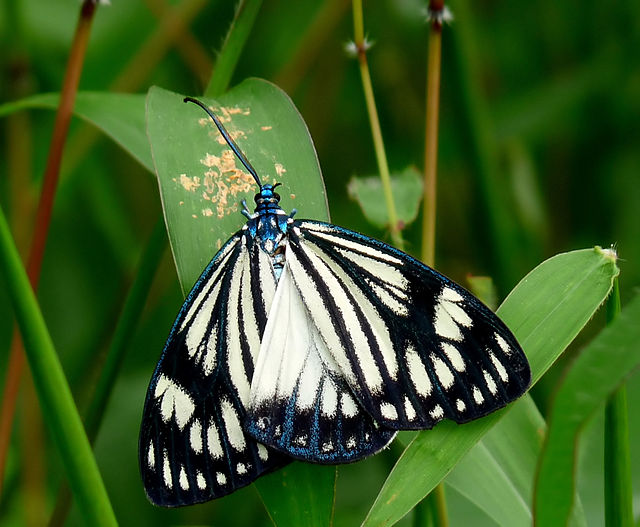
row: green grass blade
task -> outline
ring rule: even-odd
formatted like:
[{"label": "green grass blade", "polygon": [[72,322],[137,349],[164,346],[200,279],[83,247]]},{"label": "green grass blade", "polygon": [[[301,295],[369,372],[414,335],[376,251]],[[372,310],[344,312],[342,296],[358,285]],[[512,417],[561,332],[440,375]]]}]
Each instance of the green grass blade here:
[{"label": "green grass blade", "polygon": [[[221,245],[247,221],[240,213],[242,200],[246,199],[250,208],[258,188],[248,176],[240,185],[235,168],[242,166],[232,155],[228,146],[217,141],[218,136],[213,124],[205,113],[195,105],[182,103],[183,95],[152,87],[148,95],[147,108],[148,129],[170,242],[183,291],[188,291]],[[323,182],[315,151],[305,124],[286,94],[266,81],[251,78],[216,100],[202,99],[224,117],[223,122],[264,182],[280,182],[281,205],[285,211],[299,209],[298,216],[327,220],[328,212]],[[232,170],[219,171],[219,159],[223,152],[227,153]]]},{"label": "green grass blade", "polygon": [[302,525],[310,527],[328,527],[332,524],[336,476],[336,466],[317,465],[295,462],[282,469],[263,477],[256,481],[255,485],[275,526],[280,527],[297,527]]},{"label": "green grass blade", "polygon": [[237,5],[235,17],[227,34],[223,47],[218,56],[210,82],[205,91],[204,97],[219,97],[227,90],[241,53],[252,29],[259,10],[262,4],[262,0],[241,0]]},{"label": "green grass blade", "polygon": [[606,400],[632,370],[640,365],[640,324],[640,296],[636,296],[621,312],[615,321],[609,325],[584,349],[567,373],[556,395],[549,419],[549,430],[540,464],[536,483],[535,506],[535,517],[537,525],[563,525],[571,511],[574,485],[576,446],[583,425]]},{"label": "green grass blade", "polygon": [[[77,92],[73,111],[75,115],[94,125],[110,137],[143,166],[153,173],[153,165],[148,142],[145,132],[145,96],[138,94],[123,94],[100,92]],[[16,101],[0,105],[0,117],[25,109],[36,108],[55,110],[58,106],[59,100],[59,93],[48,93],[35,95]]]},{"label": "green grass blade", "polygon": [[[543,374],[585,325],[607,296],[618,271],[614,261],[600,249],[596,248],[560,254],[544,262],[525,277],[511,293],[497,312],[514,333],[529,358],[534,383]],[[501,418],[511,408],[508,408],[462,426],[449,422],[440,423],[435,429],[418,434],[404,452],[383,486],[363,524],[367,526],[393,525],[406,514],[447,475],[456,464]]]},{"label": "green grass blade", "polygon": [[0,264],[13,304],[43,415],[60,454],[71,487],[78,505],[87,525],[112,526],[117,524],[107,493],[62,368],[13,240],[3,212],[0,209]]},{"label": "green grass blade", "polygon": [[[622,385],[612,396],[605,407],[605,444],[604,448],[605,456],[605,517],[607,526],[616,526],[631,527],[633,523],[633,500],[629,436],[629,420],[626,385]],[[613,290],[607,302],[607,324],[612,323],[617,317],[621,310],[618,278],[616,279]]]}]

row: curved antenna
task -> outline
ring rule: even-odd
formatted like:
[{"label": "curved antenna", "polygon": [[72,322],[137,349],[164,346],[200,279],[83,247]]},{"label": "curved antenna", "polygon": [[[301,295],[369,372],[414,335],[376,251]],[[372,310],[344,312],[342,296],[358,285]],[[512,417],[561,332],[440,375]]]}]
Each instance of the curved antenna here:
[{"label": "curved antenna", "polygon": [[254,178],[258,185],[262,188],[262,184],[256,171],[235,142],[231,137],[218,118],[203,102],[191,97],[185,97],[183,101],[185,102],[193,102],[202,108],[210,117],[227,143],[244,166]]}]

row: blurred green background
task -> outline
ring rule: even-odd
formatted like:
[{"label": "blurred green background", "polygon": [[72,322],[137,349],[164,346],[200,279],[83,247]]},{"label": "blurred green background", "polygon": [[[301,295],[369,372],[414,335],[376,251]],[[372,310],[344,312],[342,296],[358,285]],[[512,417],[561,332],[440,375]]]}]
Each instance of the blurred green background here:
[{"label": "blurred green background", "polygon": [[[455,21],[444,29],[441,96],[436,267],[464,285],[467,275],[492,275],[502,298],[532,267],[553,254],[578,248],[615,244],[621,257],[622,305],[640,281],[640,53],[640,4],[636,2],[451,1]],[[114,143],[80,120],[74,120],[69,134],[38,296],[53,339],[80,407],[106,349],[142,249],[161,210],[155,178]],[[323,171],[333,222],[389,241],[388,234],[371,226],[346,191],[351,176],[375,174],[377,169],[357,64],[343,51],[353,32],[350,2],[339,0],[289,2],[265,0],[231,83],[260,76],[281,86],[292,98],[309,127]],[[98,7],[79,90],[145,93],[151,85],[194,96],[201,95],[234,13],[234,1],[112,0],[112,5]],[[146,501],[137,470],[137,436],[145,389],[182,298],[171,258],[167,250],[120,375],[96,445],[97,458],[118,517],[123,525],[201,524],[224,525],[270,524],[252,486],[208,505],[174,511],[155,509]],[[427,33],[423,0],[381,0],[365,3],[365,30],[374,45],[368,56],[391,171],[423,166]],[[60,89],[79,7],[78,0],[5,0],[0,3],[0,102]],[[34,399],[23,389],[0,507],[0,525],[42,525],[51,511],[62,476],[58,457],[32,410]],[[0,129],[0,200],[21,247],[29,236],[53,123],[54,112],[37,110],[5,116]],[[355,525],[362,517],[394,460],[390,452],[339,470],[336,525]],[[602,525],[602,460],[599,416],[581,444],[580,485],[589,525]],[[0,370],[3,383],[14,316],[0,277]],[[640,443],[640,386],[637,375],[630,382],[632,445]],[[533,391],[543,413],[563,364],[559,364]],[[482,514],[454,494],[455,518],[483,523]],[[420,220],[404,231],[408,251],[419,256]],[[596,317],[573,351],[601,327],[604,317]],[[633,476],[638,500],[639,473]],[[74,511],[69,523],[80,523]],[[631,460],[639,468],[638,451]],[[498,210],[486,205],[493,198]]]}]

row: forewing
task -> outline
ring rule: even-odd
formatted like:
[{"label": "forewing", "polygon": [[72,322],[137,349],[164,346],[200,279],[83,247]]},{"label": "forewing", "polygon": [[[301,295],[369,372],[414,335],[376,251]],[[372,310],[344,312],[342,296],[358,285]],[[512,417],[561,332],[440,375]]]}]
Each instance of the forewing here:
[{"label": "forewing", "polygon": [[344,463],[358,460],[375,453],[388,444],[395,435],[394,431],[380,427],[356,401],[339,368],[334,361],[310,316],[295,285],[289,268],[285,265],[277,290],[264,335],[251,388],[251,397],[245,422],[245,429],[259,441],[298,459],[318,463]]},{"label": "forewing", "polygon": [[462,423],[490,413],[522,395],[530,384],[530,372],[527,360],[515,338],[499,318],[470,293],[434,270],[384,243],[345,229],[316,221],[298,220],[290,228],[287,261],[302,298],[331,354],[359,402],[378,423],[393,429],[429,429],[444,417]]},{"label": "forewing", "polygon": [[285,464],[287,460],[274,451],[266,448],[244,433],[242,427],[255,361],[275,288],[275,279],[269,259],[247,234],[239,233],[230,239],[209,264],[188,296],[174,324],[149,386],[145,403],[139,443],[140,467],[145,489],[150,500],[155,504],[169,507],[197,503],[220,497],[250,483],[264,472]]}]

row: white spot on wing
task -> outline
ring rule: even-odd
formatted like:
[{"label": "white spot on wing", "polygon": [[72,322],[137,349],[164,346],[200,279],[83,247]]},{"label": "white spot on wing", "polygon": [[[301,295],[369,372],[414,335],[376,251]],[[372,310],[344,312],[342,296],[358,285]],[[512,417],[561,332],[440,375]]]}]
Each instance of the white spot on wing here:
[{"label": "white spot on wing", "polygon": [[211,456],[215,459],[221,459],[224,454],[216,424],[213,420],[212,420],[208,428],[207,433],[207,439],[208,449]]},{"label": "white spot on wing", "polygon": [[385,402],[380,405],[380,410],[382,417],[383,417],[389,420],[396,420],[398,416],[396,408],[392,404]]},{"label": "white spot on wing", "polygon": [[262,444],[258,443],[257,445],[258,455],[260,459],[264,462],[267,461],[268,457],[268,452],[267,450]]},{"label": "white spot on wing", "polygon": [[206,481],[203,475],[200,471],[197,471],[196,476],[196,481],[197,485],[200,490],[205,490],[206,488]]},{"label": "white spot on wing", "polygon": [[474,399],[475,402],[479,405],[483,403],[484,402],[484,398],[481,392],[477,386],[474,386],[472,391]]},{"label": "white spot on wing", "polygon": [[154,397],[160,400],[160,410],[161,416],[164,422],[168,422],[173,415],[177,424],[181,431],[189,420],[194,411],[195,407],[193,401],[189,395],[183,388],[163,374],[158,379],[154,393]]},{"label": "white spot on wing", "polygon": [[190,436],[189,436],[191,448],[197,453],[201,453],[202,449],[202,428],[199,420],[196,419],[192,425],[190,431]]},{"label": "white spot on wing", "polygon": [[444,411],[440,405],[436,405],[430,412],[430,416],[435,420],[441,419],[444,415]]},{"label": "white spot on wing", "polygon": [[441,301],[458,302],[464,300],[463,296],[452,288],[450,287],[444,287],[441,293],[439,298]]},{"label": "white spot on wing", "polygon": [[229,442],[234,449],[239,452],[243,451],[245,449],[246,445],[244,434],[236,411],[233,405],[227,398],[223,398],[220,405],[222,413],[222,417],[225,425],[226,434]]},{"label": "white spot on wing", "polygon": [[483,370],[483,374],[488,388],[491,394],[495,395],[497,392],[497,386],[494,380],[490,374],[485,370]]},{"label": "white spot on wing", "polygon": [[511,348],[502,336],[496,333],[495,334],[495,339],[499,346],[506,355],[510,355],[511,353]]},{"label": "white spot on wing", "polygon": [[321,402],[322,404],[321,408],[324,415],[330,417],[335,417],[337,409],[338,400],[338,396],[336,388],[334,384],[330,379],[331,378],[326,378],[323,386]]},{"label": "white spot on wing", "polygon": [[441,346],[445,354],[451,363],[451,364],[456,371],[463,372],[465,369],[465,363],[460,353],[457,348],[453,345],[446,342],[442,342]]},{"label": "white spot on wing", "polygon": [[459,399],[457,399],[456,402],[456,407],[459,412],[463,412],[466,408],[466,405],[463,400]]},{"label": "white spot on wing", "polygon": [[406,358],[409,371],[409,375],[416,389],[417,393],[424,397],[430,396],[432,385],[427,372],[423,363],[412,344],[408,344],[406,352]]},{"label": "white spot on wing", "polygon": [[354,417],[357,413],[357,407],[355,402],[351,396],[347,393],[343,393],[341,400],[341,408],[342,414],[348,417]]},{"label": "white spot on wing", "polygon": [[347,441],[346,443],[346,447],[349,449],[352,449],[356,447],[356,440],[355,436],[351,436]]},{"label": "white spot on wing", "polygon": [[181,488],[185,491],[189,489],[189,484],[185,469],[183,465],[180,470],[179,479],[179,483]]},{"label": "white spot on wing", "polygon": [[247,473],[247,467],[242,463],[238,463],[236,469],[237,474],[239,475],[243,475]]},{"label": "white spot on wing", "polygon": [[147,461],[149,468],[154,469],[155,467],[155,452],[153,442],[150,442],[149,445],[147,456]]},{"label": "white spot on wing", "polygon": [[447,310],[446,303],[440,302],[436,305],[435,311],[434,324],[434,328],[437,335],[456,341],[461,341],[463,338],[462,334],[458,325]]},{"label": "white spot on wing", "polygon": [[225,485],[227,480],[226,475],[221,472],[217,472],[216,475],[216,480],[219,485]]},{"label": "white spot on wing", "polygon": [[405,396],[404,407],[406,416],[409,421],[410,421],[414,420],[416,416],[416,412],[414,407],[408,398],[408,397]]},{"label": "white spot on wing", "polygon": [[501,380],[505,383],[509,381],[507,371],[501,362],[497,358],[493,352],[489,352],[490,357],[493,364],[496,369],[497,370]]},{"label": "white spot on wing", "polygon": [[440,383],[445,389],[449,389],[453,386],[454,380],[453,374],[449,368],[444,361],[437,357],[433,354],[431,354],[430,357],[434,367],[437,376]]},{"label": "white spot on wing", "polygon": [[166,487],[170,489],[173,487],[172,475],[167,452],[165,449],[163,452],[163,479]]}]

